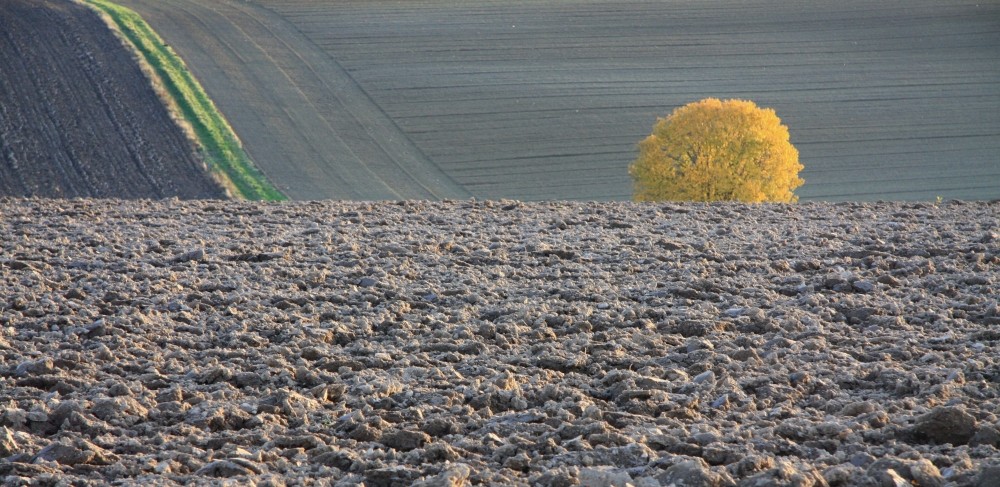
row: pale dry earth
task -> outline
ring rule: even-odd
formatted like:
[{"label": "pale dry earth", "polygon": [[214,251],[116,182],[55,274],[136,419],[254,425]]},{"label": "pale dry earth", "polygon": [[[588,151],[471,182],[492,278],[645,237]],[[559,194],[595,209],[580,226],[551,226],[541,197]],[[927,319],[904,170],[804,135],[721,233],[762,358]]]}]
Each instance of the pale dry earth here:
[{"label": "pale dry earth", "polygon": [[156,198],[225,198],[225,191],[209,175],[204,163],[195,155],[195,148],[171,117],[129,51],[92,9],[64,0],[3,0],[0,4],[0,196]]},{"label": "pale dry earth", "polygon": [[1000,473],[1000,203],[735,205],[596,203],[445,202],[256,204],[224,202],[2,199],[0,203],[0,477],[4,485],[271,485],[820,486],[996,486]]},{"label": "pale dry earth", "polygon": [[[1000,194],[1000,2],[988,1],[893,0],[875,3],[857,0],[819,4],[780,0],[728,1],[556,0],[474,1],[428,0],[272,0],[195,2],[191,0],[125,0],[144,14],[192,65],[267,174],[298,198],[350,198],[371,187],[376,200],[386,193],[379,179],[405,177],[371,145],[389,138],[411,150],[398,168],[429,167],[436,178],[480,198],[555,199],[628,199],[632,191],[626,169],[636,154],[635,144],[649,133],[655,120],[680,105],[706,97],[745,98],[775,109],[791,130],[792,142],[800,149],[806,183],[798,192],[803,200],[875,200],[994,199]],[[358,132],[369,115],[388,125],[384,131]],[[353,177],[361,183],[348,191],[340,177]]]}]

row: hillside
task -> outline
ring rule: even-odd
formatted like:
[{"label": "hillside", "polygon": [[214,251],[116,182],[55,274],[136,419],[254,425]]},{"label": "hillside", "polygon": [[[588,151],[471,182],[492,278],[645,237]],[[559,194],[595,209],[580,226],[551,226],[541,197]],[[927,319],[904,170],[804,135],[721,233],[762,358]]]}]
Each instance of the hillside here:
[{"label": "hillside", "polygon": [[121,0],[141,13],[188,61],[266,173],[298,199],[385,197],[395,187],[410,195],[420,190],[413,177],[429,175],[423,186],[440,191],[460,189],[480,198],[553,199],[626,199],[632,194],[626,167],[656,120],[679,106],[706,97],[747,98],[775,110],[790,128],[793,143],[800,149],[806,183],[798,192],[803,200],[877,200],[992,199],[1000,197],[1000,22],[1000,2],[920,0],[849,0],[820,5],[789,0],[685,0],[666,2],[635,0],[349,0],[333,2],[314,0]]},{"label": "hillside", "polygon": [[993,486],[1000,473],[1000,203],[732,205],[597,203],[523,203],[512,201],[251,204],[247,203],[0,199],[0,433],[0,477],[11,486],[20,482],[166,485],[230,481],[234,485],[392,485],[715,486]]},{"label": "hillside", "polygon": [[87,7],[63,0],[4,0],[0,16],[0,196],[154,198],[224,198],[225,192],[207,173],[193,147],[162,104],[133,57],[97,15]]},{"label": "hillside", "polygon": [[290,198],[300,200],[331,199],[375,200],[467,198],[472,195],[429,160],[343,69],[292,26],[271,12],[246,2],[206,2],[198,0],[128,0],[118,2],[137,11],[177,50],[242,139],[244,146],[259,168]]}]

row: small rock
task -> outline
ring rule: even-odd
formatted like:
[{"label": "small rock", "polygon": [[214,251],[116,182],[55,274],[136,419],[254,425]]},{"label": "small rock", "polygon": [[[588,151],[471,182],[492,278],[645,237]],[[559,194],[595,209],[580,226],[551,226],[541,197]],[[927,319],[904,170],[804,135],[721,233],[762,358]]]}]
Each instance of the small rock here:
[{"label": "small rock", "polygon": [[382,434],[380,430],[368,424],[360,424],[348,433],[348,437],[357,441],[365,442],[368,441],[377,441]]},{"label": "small rock", "polygon": [[460,427],[458,423],[451,419],[439,418],[435,418],[427,421],[421,428],[427,434],[434,437],[441,437],[450,434],[454,434],[460,432]]},{"label": "small rock", "polygon": [[935,408],[930,412],[918,418],[913,431],[918,434],[938,443],[950,443],[954,445],[966,445],[975,434],[977,423],[975,417],[960,408],[940,406]]},{"label": "small rock", "polygon": [[15,375],[19,377],[24,377],[48,374],[54,373],[54,362],[48,358],[44,358],[38,360],[21,362],[15,369]]},{"label": "small rock", "polygon": [[302,448],[307,450],[315,448],[324,444],[322,440],[315,435],[307,434],[301,435],[277,436],[271,443],[276,447],[285,449],[290,448]]},{"label": "small rock", "polygon": [[909,468],[909,473],[912,480],[911,485],[915,485],[921,487],[939,487],[944,484],[944,480],[939,469],[929,460],[925,459],[921,459],[910,463]]},{"label": "small rock", "polygon": [[454,465],[432,478],[413,484],[416,487],[461,487],[465,486],[472,472],[471,468],[467,465],[459,463]]},{"label": "small rock", "polygon": [[5,425],[0,428],[0,457],[7,457],[16,453],[18,447],[13,434]]},{"label": "small rock", "polygon": [[945,483],[938,468],[928,460],[924,459],[914,461],[891,458],[882,458],[872,463],[867,469],[868,474],[879,482],[882,487],[940,487]]},{"label": "small rock", "polygon": [[866,467],[872,464],[876,460],[875,457],[865,452],[859,452],[850,457],[850,462],[853,466],[860,467]]},{"label": "small rock", "polygon": [[713,408],[717,409],[724,408],[729,405],[730,402],[728,393],[723,395],[714,400],[710,405]]},{"label": "small rock", "polygon": [[313,458],[312,461],[318,464],[334,467],[342,471],[349,471],[359,458],[354,452],[344,450],[342,451],[331,451],[320,454]]},{"label": "small rock", "polygon": [[827,469],[823,471],[823,477],[830,486],[847,486],[852,485],[852,471],[856,471],[857,469],[843,465],[839,465]]},{"label": "small rock", "polygon": [[975,487],[1000,487],[1000,464],[985,466],[980,471],[976,479]]},{"label": "small rock", "polygon": [[716,377],[715,374],[712,370],[708,370],[697,375],[691,380],[697,384],[710,383],[714,383]]},{"label": "small rock", "polygon": [[701,459],[694,459],[680,462],[668,468],[663,472],[656,476],[656,479],[663,485],[711,487],[717,487],[723,485],[727,485],[721,475],[711,471],[705,461]]},{"label": "small rock", "polygon": [[577,478],[581,487],[628,487],[632,485],[632,477],[626,472],[609,468],[585,468],[580,470],[579,474]]},{"label": "small rock", "polygon": [[792,386],[795,386],[807,384],[811,381],[811,377],[808,373],[804,372],[794,372],[789,375],[789,381]]},{"label": "small rock", "polygon": [[898,279],[893,276],[888,274],[884,274],[877,278],[877,282],[884,284],[891,287],[898,287],[902,284]]},{"label": "small rock", "polygon": [[358,286],[365,287],[373,287],[377,285],[378,281],[372,278],[366,277],[365,278],[361,278],[357,283]]},{"label": "small rock", "polygon": [[655,243],[665,250],[670,251],[674,251],[688,249],[689,247],[688,245],[674,241],[663,239],[661,239]]},{"label": "small rock", "polygon": [[880,483],[880,487],[911,487],[910,483],[902,476],[893,469],[888,469],[874,476]]},{"label": "small rock", "polygon": [[699,350],[714,350],[714,345],[709,341],[705,339],[697,338],[693,338],[688,340],[686,344],[686,350],[689,354]]},{"label": "small rock", "polygon": [[847,404],[841,410],[839,414],[845,416],[858,416],[869,413],[874,412],[876,408],[875,404],[867,401],[860,401]]},{"label": "small rock", "polygon": [[88,441],[80,439],[70,444],[63,441],[57,441],[45,447],[35,456],[34,461],[42,461],[55,462],[63,465],[72,466],[83,464],[108,465],[117,461],[116,457],[102,448]]},{"label": "small rock", "polygon": [[828,484],[822,474],[813,467],[806,465],[796,465],[789,461],[779,460],[774,468],[757,474],[741,481],[741,485],[755,486],[785,486],[808,487],[824,487]]},{"label": "small rock", "polygon": [[607,465],[614,465],[620,468],[633,468],[645,466],[653,459],[657,456],[656,452],[645,445],[640,443],[633,443],[622,446],[618,446],[599,450],[601,463]]},{"label": "small rock", "polygon": [[1000,428],[992,425],[984,425],[978,429],[969,442],[970,446],[988,445],[1000,448]]},{"label": "small rock", "polygon": [[394,487],[398,486],[411,485],[418,474],[413,470],[403,467],[390,467],[370,470],[365,472],[365,481],[363,485],[373,487]]},{"label": "small rock", "polygon": [[199,248],[192,250],[176,255],[169,260],[170,263],[182,263],[190,261],[200,261],[204,259],[205,253],[204,249]]},{"label": "small rock", "polygon": [[522,472],[527,472],[530,467],[531,469],[531,459],[526,452],[521,452],[503,461],[503,467]]},{"label": "small rock", "polygon": [[13,260],[6,263],[10,268],[16,270],[24,270],[26,269],[31,270],[35,270],[35,266],[32,263],[23,261]]},{"label": "small rock", "polygon": [[49,421],[49,416],[47,412],[43,410],[37,409],[33,409],[27,413],[26,420],[36,423],[44,423]]},{"label": "small rock", "polygon": [[713,432],[702,432],[691,435],[691,439],[695,443],[699,445],[705,446],[714,443],[720,442],[722,439],[719,435]]},{"label": "small rock", "polygon": [[195,475],[209,476],[214,477],[230,477],[246,475],[251,475],[253,472],[248,468],[229,460],[217,460],[207,464],[195,472]]},{"label": "small rock", "polygon": [[108,395],[112,397],[117,397],[128,396],[132,394],[131,390],[128,387],[125,383],[120,382],[116,382],[108,388]]},{"label": "small rock", "polygon": [[730,467],[730,471],[735,475],[739,477],[746,477],[775,467],[775,462],[773,457],[761,454],[756,454],[750,453]]},{"label": "small rock", "polygon": [[235,375],[234,380],[237,386],[242,387],[258,387],[264,383],[263,378],[257,372],[240,372]]},{"label": "small rock", "polygon": [[430,442],[431,438],[428,434],[421,431],[401,430],[390,430],[381,435],[379,442],[391,448],[402,451],[407,451],[419,448]]},{"label": "small rock", "polygon": [[875,290],[875,286],[872,282],[863,280],[853,281],[852,286],[855,291],[862,293],[869,293]]},{"label": "small rock", "polygon": [[72,288],[65,293],[64,297],[68,299],[81,300],[86,299],[87,295],[85,292],[80,289],[76,288]]},{"label": "small rock", "polygon": [[35,456],[34,461],[42,461],[55,462],[64,465],[72,466],[80,464],[86,464],[94,457],[94,453],[84,451],[74,446],[59,442],[48,445],[44,448]]},{"label": "small rock", "polygon": [[438,462],[455,461],[462,457],[457,451],[446,443],[442,442],[435,442],[425,448],[424,462]]},{"label": "small rock", "polygon": [[579,469],[575,467],[558,467],[560,468],[547,469],[539,475],[533,477],[530,481],[531,485],[542,485],[548,487],[576,487],[580,485],[579,478]]},{"label": "small rock", "polygon": [[89,324],[84,327],[84,336],[87,338],[94,338],[102,336],[108,334],[108,328],[105,320],[103,318],[95,321]]}]

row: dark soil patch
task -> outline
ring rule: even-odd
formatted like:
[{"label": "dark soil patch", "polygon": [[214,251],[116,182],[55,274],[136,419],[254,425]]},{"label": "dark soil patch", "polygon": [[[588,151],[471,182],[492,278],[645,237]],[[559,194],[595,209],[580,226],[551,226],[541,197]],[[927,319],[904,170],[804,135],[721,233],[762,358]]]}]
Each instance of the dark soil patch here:
[{"label": "dark soil patch", "polygon": [[131,54],[94,11],[73,2],[50,0],[7,0],[0,9],[0,185],[0,196],[153,198],[225,198],[222,188],[210,177],[191,144],[169,114]]}]

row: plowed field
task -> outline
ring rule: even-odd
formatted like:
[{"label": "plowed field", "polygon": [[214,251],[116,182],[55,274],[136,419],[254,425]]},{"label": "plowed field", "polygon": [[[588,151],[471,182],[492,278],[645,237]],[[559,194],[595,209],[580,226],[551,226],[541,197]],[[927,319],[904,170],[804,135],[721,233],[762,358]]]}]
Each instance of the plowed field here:
[{"label": "plowed field", "polygon": [[196,0],[127,0],[118,2],[137,11],[178,51],[240,136],[249,155],[278,188],[292,199],[432,199],[469,197],[467,193],[421,153],[342,68],[297,31],[295,27],[269,11],[243,2],[204,2]]},{"label": "plowed field", "polygon": [[60,197],[83,197],[158,198],[176,196],[184,198],[221,198],[225,195],[194,154],[194,148],[171,118],[129,52],[95,13],[87,8],[70,2],[51,0],[4,0],[0,7],[0,195]]},{"label": "plowed field", "polygon": [[[802,200],[984,198],[1000,197],[1000,4],[993,2],[894,1],[874,3],[858,0],[817,5],[786,0],[645,2],[636,0],[463,1],[429,0],[405,1],[219,0],[198,8],[193,0],[126,0],[170,40],[195,69],[269,176],[291,188],[351,187],[355,192],[397,186],[391,175],[414,177],[429,168],[438,180],[453,180],[477,197],[625,199],[631,190],[626,168],[635,155],[635,143],[649,133],[655,119],[682,104],[708,96],[748,98],[775,109],[790,128],[805,167]],[[401,164],[380,156],[387,144],[407,150]],[[377,114],[378,123],[364,122],[364,114]],[[296,196],[323,195],[312,188]]]},{"label": "plowed field", "polygon": [[444,487],[695,487],[995,487],[1000,468],[1000,203],[852,203],[787,205],[475,202],[313,202],[307,203],[0,200],[0,392],[0,485]]}]

